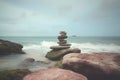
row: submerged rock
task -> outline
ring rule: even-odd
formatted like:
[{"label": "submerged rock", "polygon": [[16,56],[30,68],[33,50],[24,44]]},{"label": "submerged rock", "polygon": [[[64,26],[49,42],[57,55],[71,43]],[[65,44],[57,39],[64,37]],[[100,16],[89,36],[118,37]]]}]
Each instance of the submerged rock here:
[{"label": "submerged rock", "polygon": [[26,77],[26,75],[31,73],[32,72],[27,69],[17,69],[15,70],[10,70],[0,71],[0,80],[22,80],[25,75]]},{"label": "submerged rock", "polygon": [[30,62],[31,63],[35,61],[35,59],[33,58],[27,58],[22,62]]},{"label": "submerged rock", "polygon": [[85,54],[80,54],[70,53],[72,54],[68,54],[63,57],[62,67],[65,69],[73,70],[74,71],[81,74],[86,75],[84,76],[88,77],[89,80],[120,80],[120,54],[118,53],[101,53]]},{"label": "submerged rock", "polygon": [[23,46],[20,44],[8,41],[2,40],[0,40],[0,55],[4,55],[15,54],[24,54],[24,52],[22,50]]},{"label": "submerged rock", "polygon": [[19,65],[19,67],[26,68],[32,67],[35,66],[44,66],[50,64],[50,62],[48,61],[37,61],[33,58],[27,58],[23,60]]},{"label": "submerged rock", "polygon": [[51,60],[59,60],[65,55],[71,53],[80,53],[82,51],[80,49],[76,48],[72,49],[67,49],[57,50],[53,50],[47,53],[46,58],[50,59]]},{"label": "submerged rock", "polygon": [[86,77],[82,75],[69,70],[67,70],[56,68],[49,68],[51,69],[41,70],[39,71],[28,75],[24,77],[24,79],[22,80],[87,80],[87,78]]},{"label": "submerged rock", "polygon": [[19,65],[20,66],[26,67],[31,66],[34,64],[35,60],[36,59],[31,58],[27,58],[23,60]]}]

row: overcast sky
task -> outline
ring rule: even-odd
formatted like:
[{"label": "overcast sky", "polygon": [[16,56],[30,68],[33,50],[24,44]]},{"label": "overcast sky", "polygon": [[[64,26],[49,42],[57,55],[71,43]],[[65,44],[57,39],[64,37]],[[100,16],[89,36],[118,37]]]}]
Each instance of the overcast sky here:
[{"label": "overcast sky", "polygon": [[54,36],[58,35],[59,31],[66,31],[69,35],[88,36],[120,36],[120,0],[0,0],[0,36]]}]

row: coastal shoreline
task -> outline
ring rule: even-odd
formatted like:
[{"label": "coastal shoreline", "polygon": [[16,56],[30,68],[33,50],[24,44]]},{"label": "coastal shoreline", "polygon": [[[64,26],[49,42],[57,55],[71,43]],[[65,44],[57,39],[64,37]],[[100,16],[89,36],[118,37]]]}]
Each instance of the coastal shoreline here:
[{"label": "coastal shoreline", "polygon": [[[40,49],[41,48],[42,49],[41,47],[36,47],[36,46],[34,46],[35,49],[32,49],[32,48],[24,48],[24,46],[23,46],[23,50],[25,50],[26,53],[27,49],[29,49],[30,51],[27,52],[26,54],[13,54],[12,55],[10,54],[10,55],[6,55],[4,57],[6,56],[6,60],[8,57],[11,57],[11,59],[16,59],[14,58],[15,57],[15,55],[17,56],[19,56],[18,58],[21,59],[22,57],[20,57],[20,56],[23,56],[24,58],[23,58],[23,61],[24,59],[27,58],[27,57],[24,57],[29,54],[30,55],[31,54],[31,57],[32,57],[32,55],[35,55],[36,54],[38,58],[36,59],[36,57],[33,57],[33,58],[35,58],[35,62],[33,62],[28,65],[27,63],[27,65],[29,69],[29,66],[31,66],[32,65],[32,67],[35,67],[36,66],[36,64],[40,64],[41,65],[41,63],[42,63],[43,66],[42,67],[45,67],[46,66],[46,68],[45,68],[46,70],[49,69],[51,67],[53,68],[53,67],[59,67],[59,68],[63,68],[63,66],[61,65],[62,63],[58,63],[60,65],[54,66],[55,63],[56,63],[56,61],[53,61],[52,65],[49,66],[46,66],[46,65],[49,65],[49,62],[50,60],[49,59],[47,64],[45,62],[47,62],[47,61],[43,60],[43,62],[41,62],[42,59],[39,58],[39,57],[41,54],[37,55],[39,52],[38,52],[38,49]],[[47,51],[50,51],[49,47],[52,45],[56,45],[53,43],[42,50],[45,53],[44,50],[47,49]],[[86,54],[82,52],[82,49],[81,49],[81,53],[80,54]],[[100,52],[98,50],[99,54],[102,54],[103,52]],[[12,70],[16,70],[13,68],[12,70],[10,70],[10,73]],[[40,68],[36,69],[37,72]],[[91,54],[92,52],[89,53],[90,55],[93,55]],[[116,54],[116,53],[112,52],[113,54]],[[45,54],[42,55],[45,57]],[[14,56],[13,58],[11,56],[13,55]],[[3,72],[5,71],[6,72],[6,70],[3,70]],[[40,44],[44,46],[46,45]],[[107,52],[107,53],[111,53],[111,52]],[[111,45],[111,46],[114,46],[114,45]],[[111,80],[114,80],[114,79],[111,79]],[[39,65],[37,66],[40,67]],[[47,43],[47,45],[49,44]],[[2,56],[0,56],[2,58]],[[43,68],[41,68],[42,70]],[[118,77],[118,79],[120,78]],[[85,52],[88,53],[88,52]],[[28,57],[29,58],[30,56]],[[93,51],[94,52],[94,50]],[[0,72],[2,72],[0,71]],[[7,72],[7,73],[9,73]],[[73,44],[74,45],[74,44]],[[81,44],[82,45],[82,44]],[[119,47],[119,46],[118,46]],[[116,47],[117,48],[117,47]],[[34,51],[33,51],[34,50]],[[32,52],[31,52],[32,51]],[[30,54],[29,54],[30,53]],[[17,58],[17,57],[16,57]],[[4,59],[4,58],[3,58]],[[21,60],[22,61],[22,60]],[[52,61],[51,61],[52,62]],[[4,63],[4,62],[3,62]],[[26,64],[25,64],[26,65]],[[62,66],[62,67],[61,66]],[[74,70],[73,70],[74,71]],[[33,71],[34,72],[34,71]],[[114,78],[114,77],[113,77]],[[116,79],[117,79],[117,78]]]}]

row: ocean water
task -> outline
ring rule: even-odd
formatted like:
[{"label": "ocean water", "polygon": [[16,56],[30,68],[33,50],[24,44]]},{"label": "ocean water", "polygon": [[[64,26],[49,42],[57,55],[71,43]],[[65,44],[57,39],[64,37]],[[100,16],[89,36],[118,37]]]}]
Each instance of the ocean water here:
[{"label": "ocean water", "polygon": [[[28,69],[35,70],[42,69],[52,66],[50,65],[35,65],[24,67],[20,67],[20,64],[24,59],[29,58],[33,58],[38,61],[49,61],[49,60],[45,58],[45,56],[50,49],[49,47],[51,46],[58,45],[57,42],[58,42],[57,37],[0,37],[0,39],[7,40],[18,43],[22,44],[24,47],[23,46],[23,51],[27,53],[25,54],[20,55],[15,55],[1,56],[0,59],[0,70],[12,69],[21,68],[30,68]],[[101,52],[111,52],[120,53],[120,37],[70,37],[67,39],[68,43],[71,43],[72,44],[71,48],[77,48],[81,49],[81,52],[84,53]],[[51,63],[52,65],[52,62]]]}]

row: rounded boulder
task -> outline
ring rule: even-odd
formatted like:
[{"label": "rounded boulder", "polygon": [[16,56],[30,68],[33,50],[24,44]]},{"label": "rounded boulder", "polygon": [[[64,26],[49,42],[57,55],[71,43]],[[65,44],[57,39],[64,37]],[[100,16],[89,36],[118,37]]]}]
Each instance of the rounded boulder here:
[{"label": "rounded boulder", "polygon": [[22,80],[87,80],[87,78],[86,77],[82,75],[69,70],[67,70],[56,68],[49,68],[51,69],[41,70],[39,71],[28,75],[24,77],[24,79]]}]

